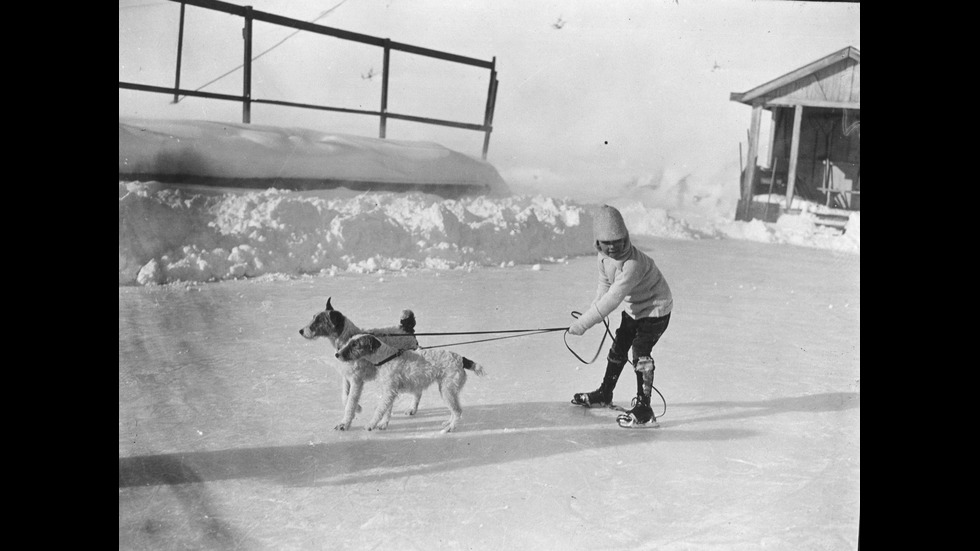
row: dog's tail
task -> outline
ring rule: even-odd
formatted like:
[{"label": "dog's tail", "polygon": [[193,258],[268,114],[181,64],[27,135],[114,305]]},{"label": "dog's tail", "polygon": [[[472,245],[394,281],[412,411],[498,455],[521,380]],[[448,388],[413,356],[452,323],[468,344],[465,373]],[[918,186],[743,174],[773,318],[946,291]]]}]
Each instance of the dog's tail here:
[{"label": "dog's tail", "polygon": [[469,359],[463,356],[462,360],[462,364],[464,369],[468,369],[474,371],[474,373],[480,376],[486,375],[485,371],[480,365]]}]

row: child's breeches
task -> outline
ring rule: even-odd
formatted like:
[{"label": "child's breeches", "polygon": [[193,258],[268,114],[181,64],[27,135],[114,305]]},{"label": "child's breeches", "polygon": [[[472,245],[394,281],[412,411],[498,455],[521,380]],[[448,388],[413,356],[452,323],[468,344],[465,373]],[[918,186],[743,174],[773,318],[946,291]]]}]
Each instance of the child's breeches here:
[{"label": "child's breeches", "polygon": [[620,325],[616,332],[615,340],[609,352],[608,361],[616,363],[625,363],[629,352],[632,348],[632,361],[635,366],[638,359],[651,356],[651,351],[667,328],[670,318],[670,313],[663,317],[634,319],[623,311]]},{"label": "child's breeches", "polygon": [[616,333],[616,339],[609,353],[608,359],[610,363],[615,362],[624,364],[627,358],[628,351],[632,349],[632,361],[636,374],[637,394],[648,398],[651,394],[655,366],[651,355],[652,349],[666,329],[669,323],[670,314],[656,318],[644,318],[635,320],[623,312],[621,324]]}]

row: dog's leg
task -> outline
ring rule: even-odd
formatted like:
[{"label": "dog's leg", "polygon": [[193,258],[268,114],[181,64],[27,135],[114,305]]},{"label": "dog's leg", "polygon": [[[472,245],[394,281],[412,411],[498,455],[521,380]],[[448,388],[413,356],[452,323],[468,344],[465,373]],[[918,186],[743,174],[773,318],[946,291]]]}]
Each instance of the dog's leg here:
[{"label": "dog's leg", "polygon": [[364,382],[355,378],[350,384],[349,394],[347,395],[344,415],[341,423],[334,427],[337,430],[348,430],[359,407],[359,401],[362,393]]},{"label": "dog's leg", "polygon": [[417,392],[413,393],[414,398],[413,399],[413,403],[410,409],[405,413],[408,415],[414,415],[417,413],[420,402],[422,395],[422,390]]},{"label": "dog's leg", "polygon": [[397,390],[389,389],[381,396],[381,400],[377,407],[373,419],[367,424],[367,430],[372,430],[376,428],[383,430],[387,428],[389,421],[393,404],[398,394]]},{"label": "dog's leg", "polygon": [[[387,428],[388,424],[389,424],[393,409],[393,406],[395,399],[392,399],[391,404],[386,408],[385,413],[379,425],[379,428],[383,429]],[[397,398],[397,392],[396,395]]]},{"label": "dog's leg", "polygon": [[[344,376],[342,386],[342,405],[346,408],[350,391],[351,384],[349,380]],[[361,412],[362,408],[360,404],[357,404],[355,414]]]},{"label": "dog's leg", "polygon": [[443,385],[442,384],[441,393],[444,400],[451,413],[450,419],[442,424],[443,428],[441,432],[446,433],[456,430],[460,421],[462,411],[458,395],[462,385],[457,385],[455,381],[450,381]]}]

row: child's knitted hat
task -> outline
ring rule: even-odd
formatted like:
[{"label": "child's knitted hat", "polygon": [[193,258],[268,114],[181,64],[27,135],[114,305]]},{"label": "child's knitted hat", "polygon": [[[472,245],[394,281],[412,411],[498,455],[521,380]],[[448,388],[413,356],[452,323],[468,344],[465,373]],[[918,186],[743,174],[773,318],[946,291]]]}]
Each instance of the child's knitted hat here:
[{"label": "child's knitted hat", "polygon": [[607,205],[603,205],[597,209],[594,215],[593,223],[594,237],[596,241],[612,241],[630,237],[621,213],[614,207]]}]

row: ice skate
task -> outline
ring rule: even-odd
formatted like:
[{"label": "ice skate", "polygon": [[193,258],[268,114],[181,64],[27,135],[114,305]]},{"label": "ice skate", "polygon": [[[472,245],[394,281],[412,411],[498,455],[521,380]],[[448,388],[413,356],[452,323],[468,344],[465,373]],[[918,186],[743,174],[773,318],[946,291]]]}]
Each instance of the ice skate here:
[{"label": "ice skate", "polygon": [[594,391],[585,393],[575,393],[570,403],[587,407],[606,407],[612,404],[612,392],[602,387]]},{"label": "ice skate", "polygon": [[639,395],[632,400],[632,408],[617,417],[617,422],[620,427],[627,428],[659,428],[660,426],[649,404],[650,397]]}]

